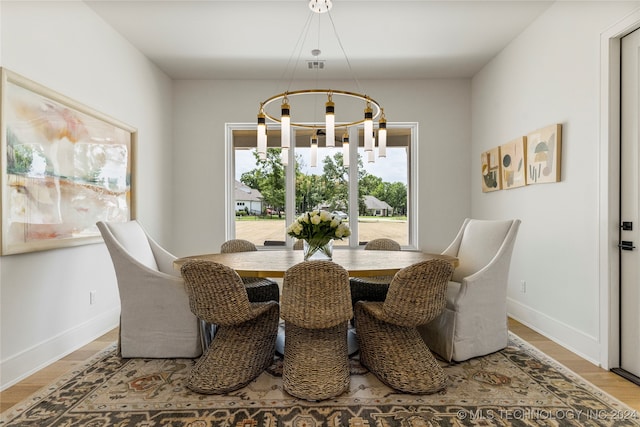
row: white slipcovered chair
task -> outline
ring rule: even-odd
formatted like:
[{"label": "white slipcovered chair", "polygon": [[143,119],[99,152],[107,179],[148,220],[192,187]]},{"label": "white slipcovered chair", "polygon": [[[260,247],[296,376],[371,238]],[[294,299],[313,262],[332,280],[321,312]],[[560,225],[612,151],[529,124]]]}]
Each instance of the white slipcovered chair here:
[{"label": "white slipcovered chair", "polygon": [[447,287],[446,306],[442,314],[429,323],[418,327],[421,336],[430,349],[448,361],[462,361],[494,352],[506,347],[508,342],[507,310],[506,305],[508,279],[511,257],[520,220],[479,220],[466,218],[456,237],[443,254],[456,257],[460,260]]},{"label": "white slipcovered chair", "polygon": [[202,346],[198,319],[191,311],[184,283],[179,271],[175,271],[173,266],[174,256],[165,250],[149,236],[136,220],[125,222],[98,222],[97,224],[111,257],[116,275],[121,304],[119,346],[121,356],[125,358],[194,358],[202,355]]}]

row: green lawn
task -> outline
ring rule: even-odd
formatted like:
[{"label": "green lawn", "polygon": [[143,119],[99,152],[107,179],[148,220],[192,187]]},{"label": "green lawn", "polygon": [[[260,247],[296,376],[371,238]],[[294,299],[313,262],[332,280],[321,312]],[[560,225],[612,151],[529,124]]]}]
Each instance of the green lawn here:
[{"label": "green lawn", "polygon": [[[264,221],[273,220],[281,220],[285,219],[283,215],[280,219],[277,215],[269,216],[248,216],[236,216],[236,221],[253,221],[260,220]],[[364,216],[362,215],[358,217],[358,220],[364,220],[389,221],[406,221],[408,217],[404,216],[392,216],[388,217],[372,216]]]},{"label": "green lawn", "polygon": [[272,220],[284,220],[284,215],[282,218],[278,218],[276,215],[272,216],[251,216],[247,215],[249,216],[236,216],[236,221],[252,221],[261,220],[265,221]]}]

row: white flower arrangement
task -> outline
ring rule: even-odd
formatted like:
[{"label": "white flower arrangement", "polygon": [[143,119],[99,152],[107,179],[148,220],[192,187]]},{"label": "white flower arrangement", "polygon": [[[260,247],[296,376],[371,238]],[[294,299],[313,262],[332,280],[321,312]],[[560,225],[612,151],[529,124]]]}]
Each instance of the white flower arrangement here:
[{"label": "white flower arrangement", "polygon": [[321,210],[315,210],[301,214],[287,229],[287,234],[298,239],[305,240],[312,246],[323,246],[333,239],[341,240],[346,237],[350,236],[351,231],[347,223],[338,218],[327,211]]}]

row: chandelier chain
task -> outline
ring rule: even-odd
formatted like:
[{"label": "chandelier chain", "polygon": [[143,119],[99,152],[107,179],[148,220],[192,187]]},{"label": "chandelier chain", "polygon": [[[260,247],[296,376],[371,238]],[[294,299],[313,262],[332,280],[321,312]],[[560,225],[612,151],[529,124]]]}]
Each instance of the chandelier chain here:
[{"label": "chandelier chain", "polygon": [[[286,78],[291,68],[291,74],[285,91],[272,96],[261,102],[258,117],[257,147],[261,159],[266,159],[267,141],[266,128],[267,120],[281,124],[281,153],[283,164],[287,164],[291,142],[291,128],[300,128],[313,129],[310,143],[312,166],[316,164],[318,136],[323,128],[326,147],[334,147],[336,142],[335,133],[336,128],[345,128],[342,137],[344,166],[348,166],[349,146],[349,127],[363,125],[364,149],[368,151],[369,162],[375,161],[373,153],[377,140],[379,157],[386,157],[386,119],[380,104],[362,92],[361,85],[355,73],[339,34],[331,12],[332,0],[309,0],[309,6],[311,10],[290,56],[282,76]],[[321,42],[326,42],[321,37],[321,26],[320,14],[328,14],[332,30],[352,78],[356,84],[358,92],[333,89],[319,89],[320,71],[324,65],[324,61],[319,60]],[[305,44],[313,23],[313,14],[318,14],[316,47],[311,52],[315,59],[309,65],[314,71],[315,89],[291,90]],[[324,122],[318,119],[320,104],[314,101],[312,109],[306,111],[313,114],[311,123],[292,119],[289,98],[300,96],[310,101],[316,94],[324,94],[327,100],[324,104]],[[333,100],[334,96],[359,99],[365,103],[364,119],[350,120],[336,120],[336,104]],[[277,100],[281,101],[279,117],[266,111],[269,105]],[[377,139],[373,122],[379,119]],[[295,57],[295,65],[290,66]]]},{"label": "chandelier chain", "polygon": [[334,21],[329,10],[327,14],[331,23],[336,39],[345,59],[352,77],[356,84],[358,92],[363,92],[359,81],[353,69],[350,61],[347,55],[339,35]]},{"label": "chandelier chain", "polygon": [[[290,90],[293,82],[295,78],[296,71],[301,58],[304,45],[304,41],[308,38],[307,37],[310,27],[310,23],[313,17],[314,12],[309,12],[306,20],[300,32],[297,40],[293,50],[289,58],[284,70],[282,74],[282,80],[288,80],[285,92],[291,91]],[[287,73],[290,71],[292,59],[296,56],[296,59],[291,70],[291,75],[289,79],[287,79]],[[295,55],[297,50],[297,56]]]}]

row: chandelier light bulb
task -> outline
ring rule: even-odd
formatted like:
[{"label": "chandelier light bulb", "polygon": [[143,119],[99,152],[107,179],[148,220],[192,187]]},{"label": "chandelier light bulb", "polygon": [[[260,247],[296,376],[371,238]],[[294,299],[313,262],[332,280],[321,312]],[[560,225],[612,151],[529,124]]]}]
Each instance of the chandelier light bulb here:
[{"label": "chandelier light bulb", "polygon": [[346,130],[342,137],[343,151],[343,166],[348,168],[349,164],[349,137],[347,132]]},{"label": "chandelier light bulb", "polygon": [[328,100],[325,105],[326,107],[325,125],[326,137],[325,143],[326,147],[335,147],[335,104],[332,100],[331,94],[328,95]]},{"label": "chandelier light bulb", "polygon": [[373,111],[368,101],[367,105],[364,111],[364,151],[373,151],[373,141],[372,137],[373,131]]},{"label": "chandelier light bulb", "polygon": [[290,116],[290,106],[286,97],[286,95],[282,102],[281,113],[281,148],[290,148],[291,131]]},{"label": "chandelier light bulb", "polygon": [[257,124],[257,149],[259,156],[261,160],[265,160],[266,158],[267,141],[266,128],[266,122],[264,113],[261,110],[258,115]]},{"label": "chandelier light bulb", "polygon": [[317,167],[318,142],[318,139],[316,134],[315,133],[311,136],[310,157],[310,167]]},{"label": "chandelier light bulb", "polygon": [[386,125],[387,123],[383,112],[383,114],[379,121],[378,140],[378,157],[386,158],[387,131]]}]

